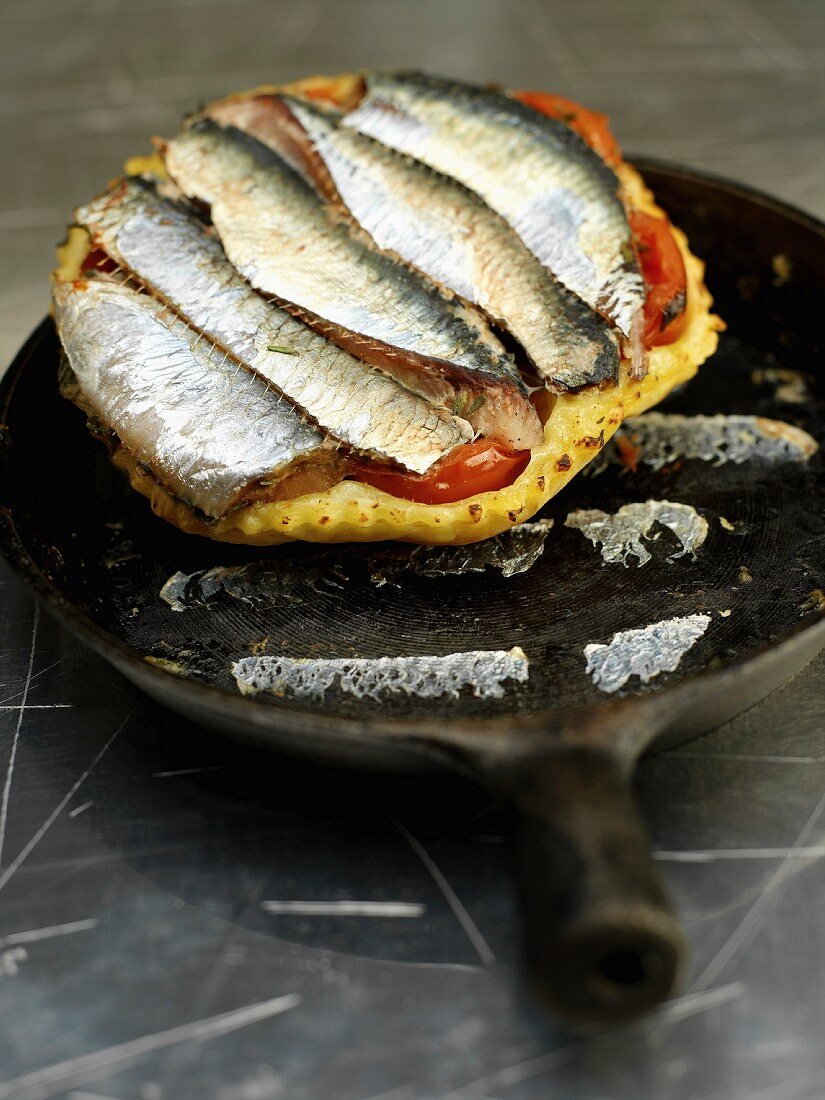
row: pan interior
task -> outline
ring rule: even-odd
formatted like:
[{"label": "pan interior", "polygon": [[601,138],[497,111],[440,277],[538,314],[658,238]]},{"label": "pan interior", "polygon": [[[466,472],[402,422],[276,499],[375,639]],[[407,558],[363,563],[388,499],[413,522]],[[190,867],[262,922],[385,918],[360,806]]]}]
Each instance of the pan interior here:
[{"label": "pan interior", "polygon": [[[391,568],[387,584],[375,581],[388,547],[242,549],[182,535],[150,514],[146,502],[127,487],[85,428],[83,416],[56,393],[57,344],[52,330],[46,328],[17,379],[7,417],[10,446],[5,449],[10,515],[19,547],[74,608],[140,656],[169,664],[188,677],[237,697],[231,666],[251,654],[321,658],[433,655],[521,646],[531,662],[528,682],[506,684],[502,698],[478,698],[465,689],[458,698],[425,699],[401,693],[365,701],[331,687],[321,704],[328,714],[392,717],[460,713],[465,717],[551,710],[560,715],[606,698],[586,671],[585,645],[609,642],[614,633],[700,612],[711,617],[705,632],[674,670],[645,685],[632,678],[621,693],[649,692],[685,676],[726,664],[787,635],[816,604],[815,592],[825,590],[823,451],[806,463],[712,465],[699,460],[677,460],[658,470],[608,465],[596,476],[580,476],[541,513],[554,521],[540,557],[528,572],[505,578],[496,570],[440,578]],[[722,202],[708,185],[693,184],[693,204],[675,189],[674,221],[700,220],[696,243],[712,263],[710,284],[728,326],[718,352],[689,387],[660,407],[663,412],[689,414],[755,414],[787,421],[824,440],[820,365],[809,356],[814,330],[809,316],[793,319],[794,345],[783,347],[775,334],[750,324],[766,297],[789,308],[768,267],[757,286],[745,284],[732,247],[715,262],[712,249],[735,215],[736,205]],[[622,505],[653,499],[690,505],[708,522],[708,536],[696,555],[670,559],[680,546],[668,530],[657,527],[646,565],[604,564],[598,549],[564,519],[577,509],[599,509],[613,514]],[[171,574],[261,562],[270,596],[243,600],[220,592],[207,603],[175,612],[158,594]],[[801,371],[804,384],[792,402],[775,380],[777,368]],[[317,698],[292,703],[312,712]],[[279,700],[260,695],[260,706],[277,706]],[[410,548],[389,549],[403,558]]]}]

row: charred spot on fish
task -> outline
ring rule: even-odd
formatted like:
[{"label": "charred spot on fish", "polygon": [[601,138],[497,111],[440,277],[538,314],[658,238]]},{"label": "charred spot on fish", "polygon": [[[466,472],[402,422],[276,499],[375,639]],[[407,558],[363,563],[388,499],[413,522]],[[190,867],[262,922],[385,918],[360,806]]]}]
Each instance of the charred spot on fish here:
[{"label": "charred spot on fish", "polygon": [[545,479],[544,475],[539,475],[536,482],[537,488],[541,491],[543,491],[545,487]]},{"label": "charred spot on fish", "polygon": [[569,470],[572,466],[572,458],[566,453],[559,457],[555,464],[558,471],[561,472]]},{"label": "charred spot on fish", "polygon": [[468,506],[468,511],[471,518],[476,523],[480,521],[483,511],[483,507],[479,504],[472,504]]}]

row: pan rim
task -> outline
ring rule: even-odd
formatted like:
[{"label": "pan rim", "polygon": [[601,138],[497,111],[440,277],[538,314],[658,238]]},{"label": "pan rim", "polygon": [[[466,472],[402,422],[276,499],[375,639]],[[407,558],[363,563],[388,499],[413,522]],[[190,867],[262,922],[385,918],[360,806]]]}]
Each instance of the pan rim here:
[{"label": "pan rim", "polygon": [[629,154],[627,160],[644,176],[646,169],[675,175],[680,178],[710,184],[717,188],[753,201],[801,224],[806,228],[825,238],[825,219],[816,216],[791,203],[776,197],[760,189],[722,175],[681,165],[671,161],[650,156]]}]

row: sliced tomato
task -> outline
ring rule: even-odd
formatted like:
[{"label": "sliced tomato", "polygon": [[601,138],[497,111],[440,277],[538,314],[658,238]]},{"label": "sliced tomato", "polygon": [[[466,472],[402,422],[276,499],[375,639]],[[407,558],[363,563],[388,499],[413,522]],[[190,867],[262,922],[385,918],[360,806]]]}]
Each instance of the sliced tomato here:
[{"label": "sliced tomato", "polygon": [[549,93],[530,91],[517,91],[511,94],[522,102],[544,114],[564,122],[578,133],[602,158],[610,167],[615,167],[623,161],[621,150],[610,129],[608,118],[605,114],[591,110],[565,97]]},{"label": "sliced tomato", "polygon": [[677,339],[685,329],[686,320],[687,280],[683,257],[673,236],[667,219],[655,217],[639,211],[630,211],[629,219],[639,258],[642,273],[648,289],[644,310],[645,326],[643,340],[647,347],[666,345]]},{"label": "sliced tomato", "polygon": [[96,270],[104,272],[111,272],[117,270],[117,265],[108,255],[105,251],[94,248],[87,254],[82,264],[82,271]]},{"label": "sliced tomato", "polygon": [[441,460],[427,474],[419,475],[383,468],[375,464],[362,463],[357,468],[356,479],[365,482],[394,496],[427,504],[451,503],[482,493],[500,489],[512,483],[528,465],[530,451],[513,452],[506,449],[497,441],[482,439],[461,446]]}]

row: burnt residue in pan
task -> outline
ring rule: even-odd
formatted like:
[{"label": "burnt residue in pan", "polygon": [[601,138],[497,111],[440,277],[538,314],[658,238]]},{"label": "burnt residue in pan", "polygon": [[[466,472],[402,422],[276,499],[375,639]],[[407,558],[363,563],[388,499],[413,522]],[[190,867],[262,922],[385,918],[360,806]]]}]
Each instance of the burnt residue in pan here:
[{"label": "burnt residue in pan", "polygon": [[158,596],[174,610],[181,612],[194,607],[211,605],[221,595],[261,609],[268,608],[281,601],[298,599],[303,588],[325,586],[340,587],[351,579],[366,576],[377,588],[387,584],[401,586],[407,576],[450,577],[495,570],[507,578],[527,571],[540,557],[553,521],[547,519],[525,523],[486,541],[466,546],[412,546],[404,544],[383,544],[375,546],[350,546],[317,551],[310,556],[276,558],[226,566],[218,565],[190,574],[177,570],[162,586]]}]

